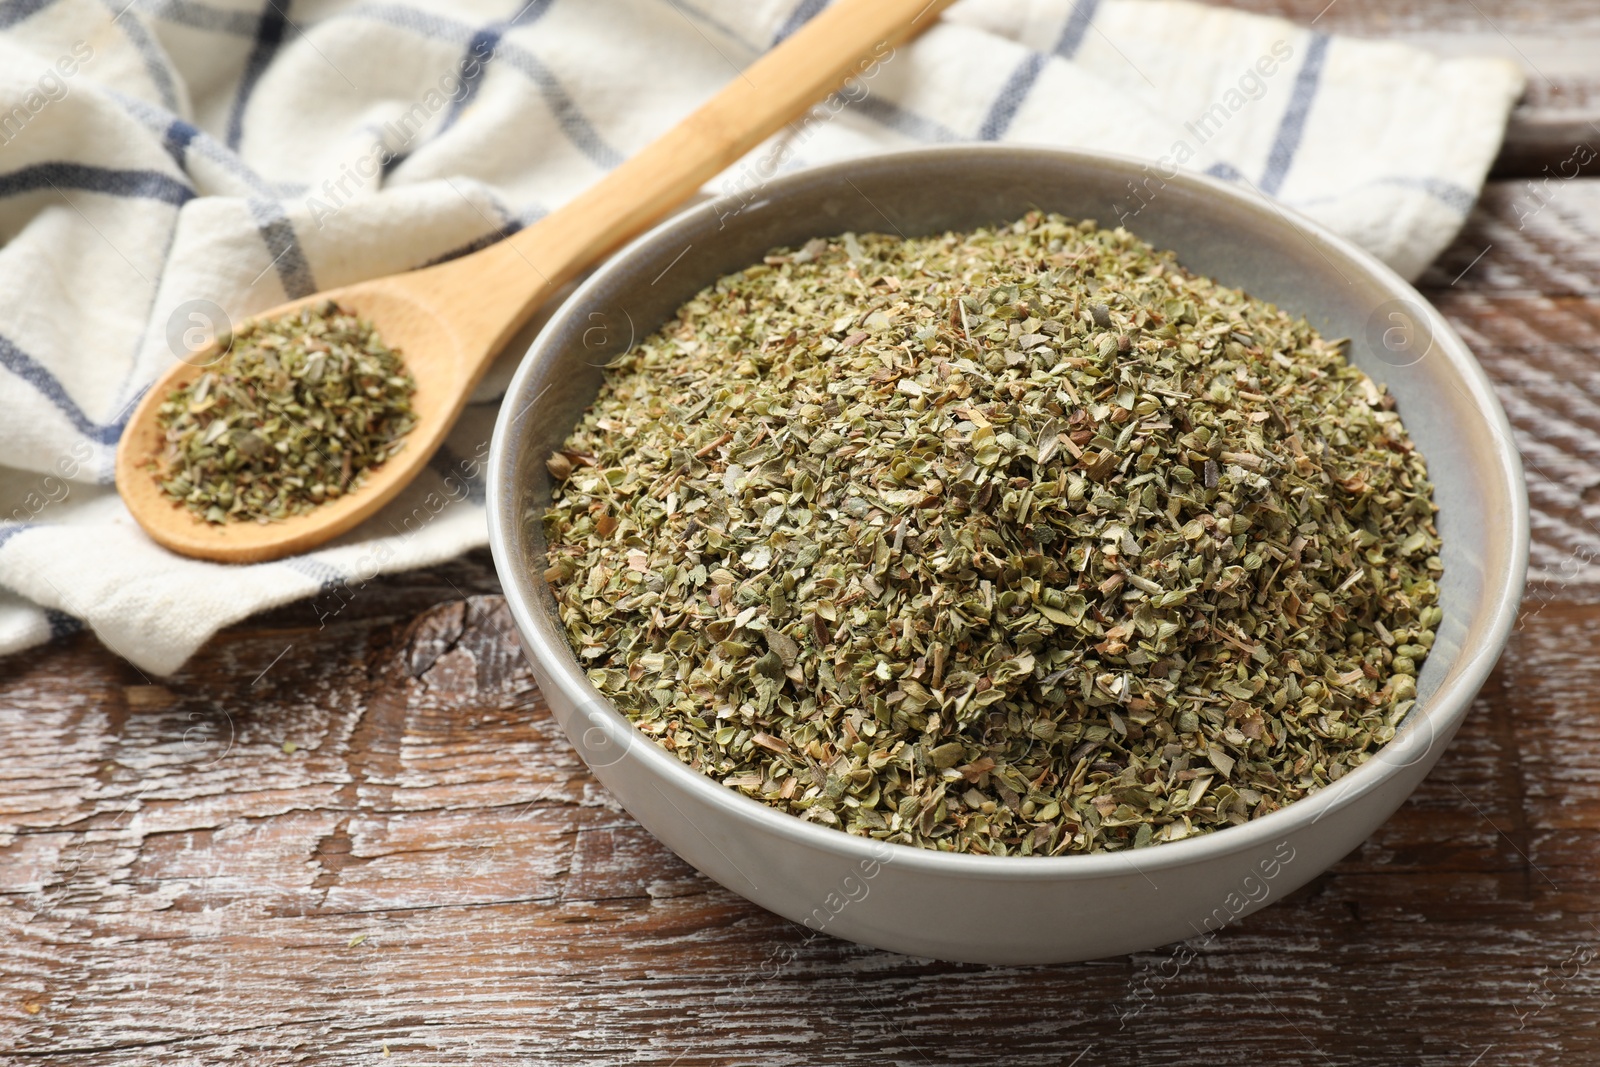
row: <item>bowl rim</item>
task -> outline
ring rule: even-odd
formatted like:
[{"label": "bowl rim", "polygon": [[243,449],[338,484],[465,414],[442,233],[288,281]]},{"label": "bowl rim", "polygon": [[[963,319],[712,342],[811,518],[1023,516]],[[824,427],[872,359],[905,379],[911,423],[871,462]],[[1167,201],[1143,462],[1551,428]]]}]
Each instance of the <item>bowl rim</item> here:
[{"label": "bowl rim", "polygon": [[[612,254],[556,311],[526,352],[504,396],[491,439],[486,498],[491,553],[538,682],[556,688],[571,706],[600,712],[607,734],[630,738],[620,764],[636,757],[650,774],[663,778],[747,829],[864,864],[892,862],[899,869],[979,880],[1061,881],[1149,875],[1273,846],[1384,785],[1396,774],[1428,757],[1439,735],[1452,736],[1507,643],[1522,596],[1529,554],[1530,519],[1522,466],[1507,418],[1481,365],[1437,309],[1403,278],[1372,254],[1285,205],[1203,174],[1182,171],[1163,180],[1199,196],[1221,198],[1280,229],[1295,230],[1332,264],[1338,258],[1397,297],[1424,309],[1435,342],[1494,437],[1495,478],[1509,502],[1510,566],[1500,577],[1484,569],[1485,600],[1492,598],[1492,617],[1478,630],[1484,637],[1456,653],[1471,658],[1431,695],[1421,718],[1406,717],[1394,737],[1366,762],[1320,790],[1255,820],[1142,849],[1047,856],[992,856],[948,852],[857,835],[800,818],[745,795],[682,763],[643,734],[588,682],[569,646],[555,648],[541,637],[529,601],[544,578],[519,562],[512,548],[519,540],[510,447],[517,419],[530,416],[534,402],[522,402],[535,367],[561,355],[551,338],[639,252],[692,226],[717,199],[690,204]],[[1115,172],[1115,176],[1143,177],[1150,163],[1134,156],[1084,149],[1018,145],[962,144],[896,150],[807,168],[773,178],[760,189],[762,206],[815,183],[846,179],[863,167],[917,166],[959,156],[987,158],[997,167],[1018,157]],[[894,846],[886,860],[883,845]]]}]

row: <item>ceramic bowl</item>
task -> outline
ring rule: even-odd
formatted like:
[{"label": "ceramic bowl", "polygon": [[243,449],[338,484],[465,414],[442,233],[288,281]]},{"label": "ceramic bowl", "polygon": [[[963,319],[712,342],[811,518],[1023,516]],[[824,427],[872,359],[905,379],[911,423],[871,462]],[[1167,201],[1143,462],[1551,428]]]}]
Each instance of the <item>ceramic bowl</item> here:
[{"label": "ceramic bowl", "polygon": [[[1073,961],[1143,950],[1217,929],[1301,886],[1359,845],[1404,801],[1451,740],[1507,639],[1523,587],[1529,532],[1526,492],[1506,418],[1483,372],[1448,324],[1400,277],[1351,243],[1280,206],[1211,179],[1183,174],[1156,184],[1139,161],[1096,153],[971,145],[914,151],[805,170],[732,198],[689,208],[638,239],[595,272],[552,317],[527,354],[504,402],[489,457],[489,523],[494,558],[536,678],[557,720],[594,773],[641,823],[696,869],[771,911],[839,937],[903,953],[956,961],[1016,964]],[[1308,318],[1325,336],[1350,338],[1352,360],[1391,389],[1434,478],[1442,543],[1444,621],[1419,679],[1419,701],[1396,736],[1377,756],[1320,792],[1244,825],[1135,851],[1045,858],[959,855],[870,841],[774,810],[686,767],[637,731],[592,688],[573,653],[545,580],[541,521],[550,491],[544,460],[564,439],[597,393],[604,365],[717,277],[756,262],[770,249],[847,231],[924,235],[1011,220],[1034,208],[1126,227],[1189,267]]]}]

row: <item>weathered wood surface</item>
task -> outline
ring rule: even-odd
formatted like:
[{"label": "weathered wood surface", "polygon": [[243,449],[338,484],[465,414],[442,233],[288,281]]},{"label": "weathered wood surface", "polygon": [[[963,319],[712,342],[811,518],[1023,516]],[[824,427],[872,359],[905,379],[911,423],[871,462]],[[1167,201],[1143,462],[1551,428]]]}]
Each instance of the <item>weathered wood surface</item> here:
[{"label": "weathered wood surface", "polygon": [[1600,181],[1567,182],[1531,217],[1519,186],[1497,185],[1424,284],[1495,376],[1529,462],[1539,576],[1510,649],[1453,746],[1411,801],[1361,849],[1305,889],[1224,931],[1212,944],[1060,968],[988,969],[903,958],[808,934],[703,879],[641,830],[586,772],[554,725],[518,653],[486,556],[374,584],[336,613],[328,603],[287,608],[224,632],[181,674],[156,687],[84,635],[0,664],[0,1057],[19,1064],[330,1064],[393,1063],[1031,1063],[1586,1064],[1600,1062],[1600,665],[1600,588],[1592,579],[1600,534]]}]

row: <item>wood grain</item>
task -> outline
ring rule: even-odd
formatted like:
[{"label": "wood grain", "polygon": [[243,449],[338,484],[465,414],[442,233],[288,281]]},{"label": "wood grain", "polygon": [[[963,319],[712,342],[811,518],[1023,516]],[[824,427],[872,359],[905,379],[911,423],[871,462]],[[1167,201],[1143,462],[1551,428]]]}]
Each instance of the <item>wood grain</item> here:
[{"label": "wood grain", "polygon": [[1529,188],[1527,183],[1491,183],[1460,237],[1422,278],[1422,289],[1451,320],[1489,372],[1511,420],[1525,467],[1533,511],[1532,571],[1537,580],[1594,586],[1600,579],[1600,243],[1600,180],[1577,179]]},{"label": "wood grain", "polygon": [[553,723],[520,656],[486,555],[367,585],[338,613],[314,602],[277,610],[219,635],[181,674],[156,687],[84,635],[0,663],[0,1061],[70,1065],[551,1063],[726,1064],[1302,1064],[1536,1065],[1600,1062],[1600,659],[1593,548],[1600,548],[1600,181],[1566,183],[1531,215],[1520,184],[1495,184],[1424,285],[1494,376],[1528,460],[1536,518],[1535,580],[1509,650],[1448,753],[1408,804],[1355,853],[1305,889],[1201,942],[1086,965],[1025,969],[959,966],[901,957],[809,934],[708,882],[649,837],[587,773]]}]

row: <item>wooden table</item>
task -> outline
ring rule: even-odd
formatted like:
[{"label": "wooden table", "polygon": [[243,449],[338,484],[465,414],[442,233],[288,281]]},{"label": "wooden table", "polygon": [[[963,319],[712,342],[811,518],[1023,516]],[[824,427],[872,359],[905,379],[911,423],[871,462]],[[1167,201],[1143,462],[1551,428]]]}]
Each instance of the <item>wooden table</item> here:
[{"label": "wooden table", "polygon": [[999,970],[906,958],[814,936],[702,878],[642,830],[587,773],[553,723],[518,651],[487,555],[371,584],[347,602],[325,600],[257,617],[218,636],[178,675],[157,686],[85,635],[0,661],[0,1060],[68,1064],[622,1063],[1395,1064],[1479,1065],[1600,1063],[1600,710],[1600,586],[1600,177],[1539,183],[1540,211],[1526,182],[1600,134],[1600,9],[1592,0],[1408,0],[1252,0],[1251,5],[1332,31],[1424,39],[1438,47],[1494,49],[1539,68],[1495,182],[1423,285],[1494,376],[1525,454],[1535,515],[1534,581],[1511,645],[1455,742],[1415,796],[1360,849],[1303,890],[1228,928],[1212,943],[1072,966]]}]

